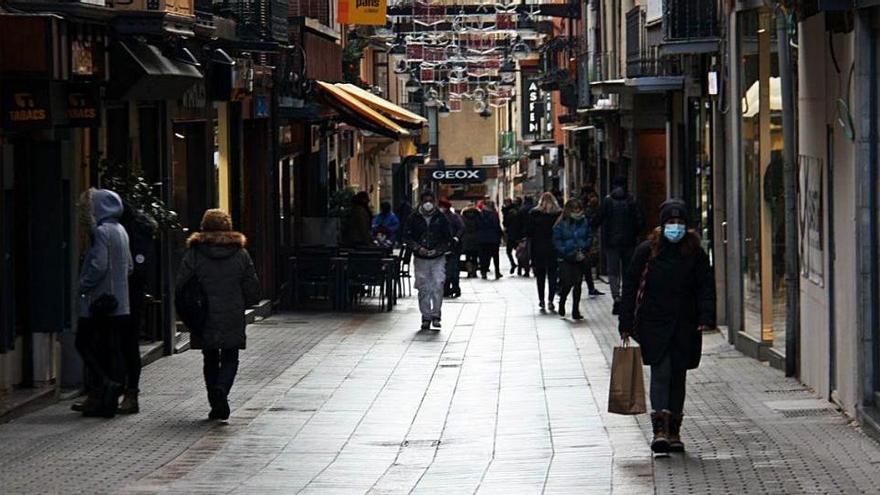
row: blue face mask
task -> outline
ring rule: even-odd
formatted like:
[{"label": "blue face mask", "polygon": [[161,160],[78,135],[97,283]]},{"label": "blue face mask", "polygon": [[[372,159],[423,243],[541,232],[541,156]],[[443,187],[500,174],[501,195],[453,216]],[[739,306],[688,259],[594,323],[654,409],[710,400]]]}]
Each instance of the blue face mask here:
[{"label": "blue face mask", "polygon": [[664,235],[667,240],[672,243],[677,243],[685,236],[686,232],[686,226],[682,224],[668,224],[664,226]]}]

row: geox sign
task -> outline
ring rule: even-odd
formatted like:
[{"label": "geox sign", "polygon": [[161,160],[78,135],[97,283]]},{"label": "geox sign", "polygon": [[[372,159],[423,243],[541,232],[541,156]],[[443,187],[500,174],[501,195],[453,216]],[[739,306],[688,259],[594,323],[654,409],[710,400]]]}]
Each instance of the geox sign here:
[{"label": "geox sign", "polygon": [[487,179],[486,169],[474,168],[445,168],[432,170],[430,174],[431,179],[441,182],[452,183],[476,183],[483,182]]}]

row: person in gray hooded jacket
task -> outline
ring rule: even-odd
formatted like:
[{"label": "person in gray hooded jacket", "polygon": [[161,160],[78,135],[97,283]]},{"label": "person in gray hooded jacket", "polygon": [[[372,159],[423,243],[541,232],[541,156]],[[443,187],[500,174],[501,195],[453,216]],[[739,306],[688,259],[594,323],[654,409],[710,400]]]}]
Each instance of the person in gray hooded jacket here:
[{"label": "person in gray hooded jacket", "polygon": [[[80,272],[79,285],[79,323],[75,344],[85,364],[88,399],[77,408],[86,416],[111,417],[115,415],[122,386],[119,337],[130,313],[128,279],[133,269],[129,246],[129,238],[124,228],[119,222],[123,212],[123,202],[115,192],[104,189],[91,189],[86,194],[92,228],[90,246],[85,255]],[[98,301],[102,299],[112,301],[100,310]]]}]

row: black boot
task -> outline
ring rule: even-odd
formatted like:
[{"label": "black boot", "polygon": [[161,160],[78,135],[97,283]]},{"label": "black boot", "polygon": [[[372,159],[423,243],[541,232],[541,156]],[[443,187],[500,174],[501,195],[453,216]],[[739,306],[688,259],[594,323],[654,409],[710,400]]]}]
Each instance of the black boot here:
[{"label": "black boot", "polygon": [[107,379],[99,392],[95,406],[89,409],[84,409],[82,413],[83,417],[94,417],[113,418],[117,412],[119,404],[118,402],[123,388],[121,384]]},{"label": "black boot", "polygon": [[579,309],[579,305],[577,301],[575,301],[573,305],[572,314],[572,319],[577,321],[579,320],[583,320],[584,318],[580,312]]},{"label": "black boot", "polygon": [[566,300],[563,296],[562,298],[561,296],[558,307],[558,312],[559,316],[564,317],[565,317],[566,313],[565,304],[566,306]]},{"label": "black boot", "polygon": [[211,406],[211,410],[209,414],[209,419],[214,420],[225,420],[229,418],[230,414],[230,408],[229,406],[226,391],[221,387],[217,386],[209,389],[208,392],[209,402]]}]

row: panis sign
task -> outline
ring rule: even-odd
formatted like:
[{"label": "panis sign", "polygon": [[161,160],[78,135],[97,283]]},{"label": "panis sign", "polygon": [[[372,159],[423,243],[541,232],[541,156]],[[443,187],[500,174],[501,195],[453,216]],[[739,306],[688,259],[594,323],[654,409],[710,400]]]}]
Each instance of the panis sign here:
[{"label": "panis sign", "polygon": [[338,0],[338,19],[340,24],[353,25],[386,25],[387,4],[387,0]]}]

